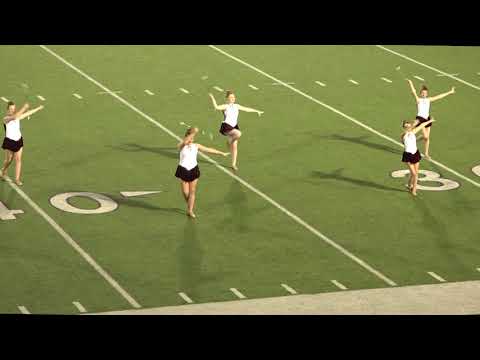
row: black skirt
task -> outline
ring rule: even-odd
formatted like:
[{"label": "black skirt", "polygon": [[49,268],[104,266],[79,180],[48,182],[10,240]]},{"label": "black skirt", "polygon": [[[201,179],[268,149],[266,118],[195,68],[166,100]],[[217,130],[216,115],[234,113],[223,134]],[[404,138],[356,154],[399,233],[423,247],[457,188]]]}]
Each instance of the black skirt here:
[{"label": "black skirt", "polygon": [[24,146],[23,141],[23,137],[22,137],[17,141],[5,137],[3,142],[2,147],[4,149],[9,150],[15,153],[17,152]]},{"label": "black skirt", "polygon": [[[430,120],[431,120],[430,116],[426,119],[422,117],[418,116],[416,116],[416,118],[419,122],[417,126],[421,125],[421,124],[426,122]],[[430,124],[425,127],[427,128],[432,126],[432,124],[431,124]]]},{"label": "black skirt", "polygon": [[222,135],[227,136],[229,132],[230,132],[234,129],[240,130],[238,124],[234,127],[224,122],[222,122],[221,126],[219,131]]},{"label": "black skirt", "polygon": [[179,178],[184,181],[188,182],[192,182],[200,177],[200,171],[198,165],[192,169],[191,170],[187,170],[187,169],[179,165],[178,165],[175,173],[175,177]]},{"label": "black skirt", "polygon": [[419,151],[417,150],[418,151],[414,154],[409,153],[407,152],[403,152],[402,158],[402,162],[410,163],[414,164],[418,163],[421,159],[421,155]]}]

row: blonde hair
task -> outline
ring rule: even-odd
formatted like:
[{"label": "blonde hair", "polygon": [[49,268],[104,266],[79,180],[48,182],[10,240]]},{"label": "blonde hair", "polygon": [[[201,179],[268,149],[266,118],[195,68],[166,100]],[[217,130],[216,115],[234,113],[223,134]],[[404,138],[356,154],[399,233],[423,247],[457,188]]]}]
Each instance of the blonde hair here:
[{"label": "blonde hair", "polygon": [[194,127],[189,127],[191,128],[188,128],[186,132],[184,137],[186,138],[187,137],[198,132],[198,129]]},{"label": "blonde hair", "polygon": [[234,92],[230,90],[227,90],[226,93],[226,98],[227,98],[232,94],[234,94]]}]

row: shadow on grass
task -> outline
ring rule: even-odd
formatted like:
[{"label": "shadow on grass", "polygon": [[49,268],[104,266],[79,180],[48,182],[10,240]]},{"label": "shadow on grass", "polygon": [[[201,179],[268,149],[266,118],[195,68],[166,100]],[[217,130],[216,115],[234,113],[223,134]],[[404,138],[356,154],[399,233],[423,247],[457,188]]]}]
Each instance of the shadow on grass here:
[{"label": "shadow on grass", "polygon": [[320,136],[318,137],[329,140],[343,141],[361,145],[374,149],[400,155],[402,154],[402,150],[400,148],[396,148],[386,145],[373,142],[367,140],[371,136],[365,135],[356,137],[352,137],[336,134]]}]

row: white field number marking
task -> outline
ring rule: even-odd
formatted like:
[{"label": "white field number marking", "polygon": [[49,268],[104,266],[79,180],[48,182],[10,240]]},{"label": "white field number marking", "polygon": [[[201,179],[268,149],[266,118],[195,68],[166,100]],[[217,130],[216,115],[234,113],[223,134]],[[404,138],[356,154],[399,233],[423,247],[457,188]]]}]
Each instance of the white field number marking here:
[{"label": "white field number marking", "polygon": [[473,168],[472,169],[473,173],[477,175],[478,176],[480,176],[480,165],[478,165]]},{"label": "white field number marking", "polygon": [[7,208],[5,204],[3,204],[0,200],[0,220],[4,221],[9,220],[14,220],[16,219],[15,214],[23,214],[23,211],[21,210],[11,210]]},{"label": "white field number marking", "polygon": [[[435,172],[427,170],[420,170],[419,173],[425,175],[424,177],[419,177],[418,181],[421,182],[427,182],[425,181],[440,183],[442,186],[429,186],[418,184],[416,188],[420,190],[435,191],[443,191],[452,190],[457,188],[461,185],[457,182],[449,179],[441,178],[439,174]],[[402,178],[410,174],[409,170],[400,170],[392,172],[391,176],[395,178]]]},{"label": "white field number marking", "polygon": [[[118,204],[112,199],[104,195],[94,193],[86,192],[73,192],[69,193],[65,193],[56,195],[50,199],[50,203],[55,207],[63,211],[78,214],[100,214],[112,212],[118,208]],[[81,197],[88,198],[97,202],[100,206],[96,209],[81,209],[68,203],[68,199],[73,197]]]}]

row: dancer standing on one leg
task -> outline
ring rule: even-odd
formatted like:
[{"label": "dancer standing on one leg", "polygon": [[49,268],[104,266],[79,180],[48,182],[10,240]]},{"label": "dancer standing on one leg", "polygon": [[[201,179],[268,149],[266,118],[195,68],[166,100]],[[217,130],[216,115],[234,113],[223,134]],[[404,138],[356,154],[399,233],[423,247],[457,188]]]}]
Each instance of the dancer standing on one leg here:
[{"label": "dancer standing on one leg", "polygon": [[414,121],[404,121],[403,124],[404,133],[400,136],[404,145],[405,149],[402,156],[402,162],[407,163],[408,168],[410,172],[410,177],[409,181],[407,185],[412,195],[416,196],[417,183],[418,179],[419,167],[419,163],[421,159],[421,155],[417,148],[416,137],[416,133],[423,129],[430,124],[436,120],[432,119],[422,123],[416,127]]},{"label": "dancer standing on one leg", "polygon": [[2,146],[5,151],[5,159],[4,164],[0,172],[0,177],[2,178],[7,174],[7,170],[14,158],[15,160],[15,182],[18,186],[23,185],[20,179],[22,163],[23,143],[23,138],[20,129],[20,120],[29,117],[45,107],[41,106],[29,111],[28,112],[29,104],[25,104],[17,113],[15,103],[11,101],[7,103],[7,113],[3,120],[6,134]]},{"label": "dancer standing on one leg", "polygon": [[237,163],[238,145],[238,141],[242,134],[238,126],[238,116],[240,110],[247,112],[255,112],[260,116],[264,112],[255,109],[242,106],[236,103],[236,98],[234,93],[227,90],[226,95],[227,103],[222,105],[217,105],[216,101],[213,95],[209,94],[212,100],[214,108],[223,112],[224,114],[224,119],[221,125],[219,132],[223,135],[228,137],[228,144],[232,157],[232,167],[234,170],[238,170]]},{"label": "dancer standing on one leg", "polygon": [[187,204],[187,215],[193,218],[196,217],[193,211],[195,200],[197,183],[200,176],[200,172],[197,161],[197,157],[198,151],[226,156],[230,153],[226,153],[194,143],[194,137],[199,132],[198,128],[189,128],[186,133],[184,138],[177,146],[180,151],[180,161],[176,171],[175,176],[181,180],[181,185],[182,193]]},{"label": "dancer standing on one leg", "polygon": [[[416,100],[417,106],[417,114],[416,118],[415,127],[430,120],[430,103],[443,98],[447,96],[455,93],[455,86],[448,92],[431,97],[428,97],[428,91],[427,86],[423,85],[420,91],[420,96],[418,96],[415,88],[412,81],[409,79],[407,79],[410,85],[411,91]],[[423,139],[425,142],[425,156],[430,159],[429,151],[430,139],[431,125],[427,125],[427,126],[423,128]]]}]

